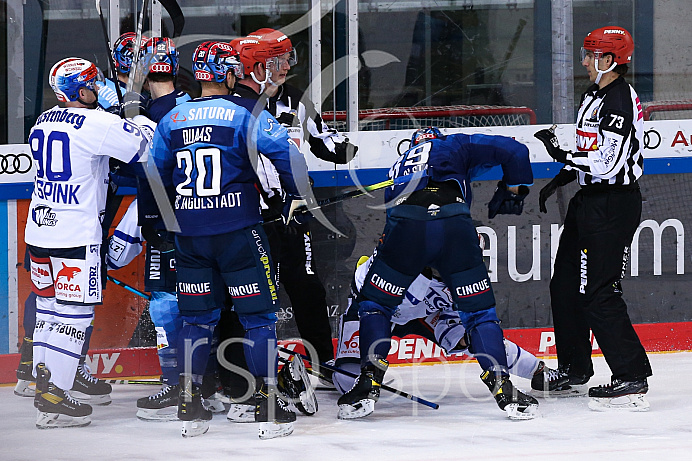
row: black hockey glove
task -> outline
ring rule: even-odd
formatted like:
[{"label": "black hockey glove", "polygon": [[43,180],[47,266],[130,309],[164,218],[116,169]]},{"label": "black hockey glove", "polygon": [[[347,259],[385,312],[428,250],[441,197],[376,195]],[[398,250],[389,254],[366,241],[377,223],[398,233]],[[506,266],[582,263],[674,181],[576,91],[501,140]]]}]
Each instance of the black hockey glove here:
[{"label": "black hockey glove", "polygon": [[565,163],[567,162],[567,155],[571,153],[560,148],[558,138],[552,130],[548,129],[544,129],[535,133],[534,137],[541,141],[544,145],[549,155],[558,162]]},{"label": "black hockey glove", "polygon": [[540,190],[539,197],[539,210],[543,213],[547,213],[546,200],[555,193],[558,188],[568,184],[577,178],[576,170],[567,170],[563,168],[549,183]]},{"label": "black hockey glove", "polygon": [[522,213],[524,201],[529,192],[529,188],[526,186],[519,186],[519,194],[515,194],[508,190],[504,181],[500,180],[497,185],[496,190],[491,200],[488,204],[488,216],[490,220],[498,214],[514,214],[519,215]]},{"label": "black hockey glove", "polygon": [[285,225],[291,225],[292,223],[303,224],[309,221],[314,216],[308,210],[306,200],[299,197],[295,197],[289,196],[285,202],[282,214],[283,220]]},{"label": "black hockey glove", "polygon": [[294,115],[288,112],[284,112],[280,114],[280,116],[276,118],[278,122],[287,127],[298,126],[298,118]]},{"label": "black hockey glove", "polygon": [[359,147],[349,142],[347,137],[344,142],[335,144],[335,158],[332,163],[339,164],[345,164],[351,161],[355,156]]}]

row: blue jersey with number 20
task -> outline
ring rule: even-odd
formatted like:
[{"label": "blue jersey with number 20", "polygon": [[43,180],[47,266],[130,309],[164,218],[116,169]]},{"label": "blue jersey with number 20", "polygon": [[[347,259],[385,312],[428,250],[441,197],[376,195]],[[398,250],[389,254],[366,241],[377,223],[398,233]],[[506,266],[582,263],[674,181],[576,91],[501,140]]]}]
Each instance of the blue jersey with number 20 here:
[{"label": "blue jersey with number 20", "polygon": [[174,210],[183,235],[191,236],[223,234],[261,222],[257,177],[253,163],[257,165],[257,151],[269,158],[277,170],[287,193],[297,195],[296,182],[307,182],[307,169],[304,158],[284,128],[265,110],[255,118],[251,112],[254,101],[246,109],[243,98],[212,96],[191,100],[176,107],[162,118],[155,133],[151,148],[151,155],[160,171],[164,185],[175,187]]}]

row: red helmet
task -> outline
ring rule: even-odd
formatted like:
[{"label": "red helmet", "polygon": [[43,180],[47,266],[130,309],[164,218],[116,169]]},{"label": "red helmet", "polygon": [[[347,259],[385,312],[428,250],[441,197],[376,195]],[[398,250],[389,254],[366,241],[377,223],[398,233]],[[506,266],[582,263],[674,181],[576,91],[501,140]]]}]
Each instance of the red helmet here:
[{"label": "red helmet", "polygon": [[[290,66],[294,66],[297,62],[296,53],[289,38],[281,32],[270,28],[262,28],[250,34],[246,37],[237,38],[231,41],[231,45],[240,55],[240,59],[245,68],[245,74],[249,76],[257,62],[267,65],[269,61],[290,52],[288,62]],[[278,62],[275,62],[276,68],[279,68]]]},{"label": "red helmet", "polygon": [[595,30],[588,34],[584,40],[583,49],[601,54],[610,53],[614,54],[614,61],[618,64],[629,64],[634,50],[634,43],[632,37],[628,31],[623,28],[614,26],[607,26]]}]

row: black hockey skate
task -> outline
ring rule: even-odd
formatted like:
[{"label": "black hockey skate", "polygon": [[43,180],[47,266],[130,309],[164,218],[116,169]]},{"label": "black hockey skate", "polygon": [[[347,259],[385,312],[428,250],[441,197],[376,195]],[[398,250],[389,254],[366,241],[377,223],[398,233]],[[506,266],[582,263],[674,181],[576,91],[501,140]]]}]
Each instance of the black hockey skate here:
[{"label": "black hockey skate", "polygon": [[69,392],[61,389],[54,385],[50,380],[51,375],[49,370],[45,368],[45,364],[37,364],[37,389],[34,404],[38,410],[36,424],[36,428],[43,429],[66,427],[81,427],[89,425],[92,422],[89,416],[92,412],[92,408],[90,405],[81,403],[70,396]]},{"label": "black hockey skate", "polygon": [[384,358],[380,358],[376,361],[376,365],[369,364],[362,368],[361,372],[350,391],[341,396],[338,400],[339,409],[337,417],[340,419],[355,419],[367,416],[374,412],[374,405],[379,398],[381,385],[386,371],[388,367],[388,363]]},{"label": "black hockey skate", "polygon": [[35,397],[35,388],[31,385],[36,383],[33,374],[33,341],[31,338],[25,337],[20,348],[20,361],[16,371],[17,381],[14,391],[15,395],[26,397]]},{"label": "black hockey skate", "polygon": [[138,410],[136,416],[140,419],[150,421],[172,421],[178,419],[177,411],[179,403],[179,385],[175,385],[171,386],[164,383],[162,389],[157,393],[147,397],[143,397],[137,400],[137,406]]},{"label": "black hockey skate", "polygon": [[203,407],[202,400],[201,386],[192,382],[192,377],[188,375],[181,375],[179,383],[179,392],[178,417],[183,423],[181,433],[182,437],[192,437],[201,435],[207,432],[209,428],[209,422],[212,418],[212,412]]},{"label": "black hockey skate", "polygon": [[569,374],[568,369],[564,367],[559,367],[555,370],[545,366],[544,362],[540,361],[539,367],[531,381],[531,386],[537,396],[542,397],[572,397],[585,395],[587,389],[585,384],[589,381],[590,376],[580,376]]},{"label": "black hockey skate", "polygon": [[280,371],[277,376],[278,380],[277,386],[280,392],[284,394],[289,402],[295,406],[297,410],[308,416],[314,415],[318,409],[318,403],[307,372],[303,360],[293,355]]},{"label": "black hockey skate", "polygon": [[481,378],[493,395],[500,409],[506,412],[509,418],[515,420],[523,420],[536,418],[537,414],[538,401],[534,398],[526,394],[515,388],[507,376],[500,376],[491,371],[486,370],[481,374]]},{"label": "black hockey skate", "polygon": [[220,413],[225,411],[224,400],[227,400],[223,394],[223,388],[220,384],[216,374],[207,374],[209,375],[204,375],[201,388],[202,396],[202,403],[205,408],[213,413]]},{"label": "black hockey skate", "polygon": [[74,383],[71,390],[73,397],[83,403],[87,403],[93,405],[108,405],[112,402],[110,394],[112,390],[112,386],[105,381],[95,378],[90,372],[89,368],[85,363],[81,363],[78,367],[75,377]]},{"label": "black hockey skate", "polygon": [[538,367],[531,380],[531,388],[536,391],[538,396],[548,396],[552,392],[559,391],[568,388],[569,376],[565,373],[559,370],[552,369],[546,366],[544,362],[540,360]]},{"label": "black hockey skate", "polygon": [[255,394],[255,422],[260,422],[259,435],[259,439],[268,439],[290,435],[293,431],[293,423],[296,419],[296,415],[288,407],[288,403],[283,400],[276,386],[270,385],[265,383]]},{"label": "black hockey skate", "polygon": [[619,410],[638,411],[649,411],[650,405],[645,395],[648,391],[648,384],[646,379],[631,381],[624,381],[620,379],[613,379],[610,384],[589,388],[588,394],[591,399],[588,405],[590,409],[597,411]]}]

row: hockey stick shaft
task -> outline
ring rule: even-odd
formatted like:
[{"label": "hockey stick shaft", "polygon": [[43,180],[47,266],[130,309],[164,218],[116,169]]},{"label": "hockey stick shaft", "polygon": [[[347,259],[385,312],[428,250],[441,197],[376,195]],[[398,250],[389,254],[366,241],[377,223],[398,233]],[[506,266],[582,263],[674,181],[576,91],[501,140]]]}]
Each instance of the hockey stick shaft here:
[{"label": "hockey stick shaft", "polygon": [[107,280],[108,280],[114,283],[139,296],[148,300],[151,300],[151,296],[131,286],[126,283],[119,280],[107,274]]},{"label": "hockey stick shaft", "polygon": [[[391,387],[385,384],[381,384],[382,389],[429,407],[433,409],[438,409],[439,405],[408,393]],[[318,366],[353,378],[358,378],[358,375],[334,366],[329,365],[318,361]],[[280,351],[291,355],[295,355],[307,361],[312,365],[313,361],[308,357],[304,355],[283,347],[278,347]]]},{"label": "hockey stick shaft", "polygon": [[111,56],[111,43],[108,34],[104,18],[102,12],[100,4],[100,0],[96,0],[96,6],[99,16],[101,25],[106,47],[108,67],[110,71],[111,77],[114,82],[118,99],[118,102],[122,105],[123,101],[123,97],[117,76],[117,75]]}]

